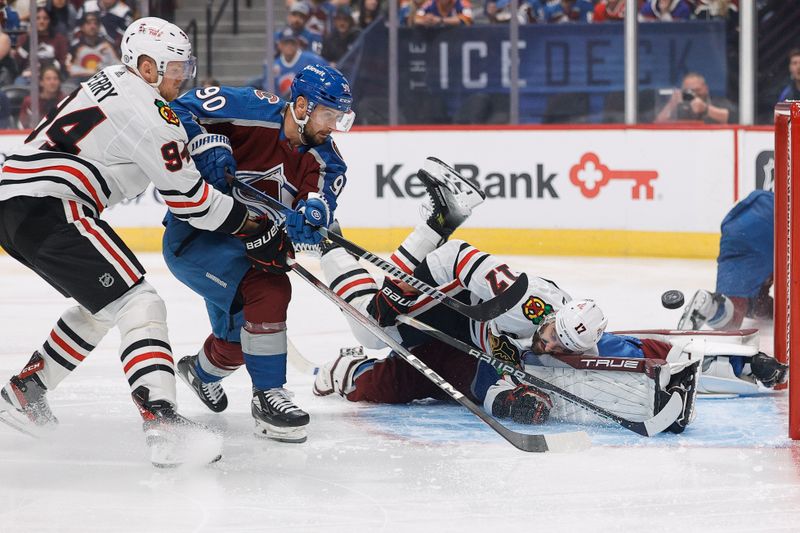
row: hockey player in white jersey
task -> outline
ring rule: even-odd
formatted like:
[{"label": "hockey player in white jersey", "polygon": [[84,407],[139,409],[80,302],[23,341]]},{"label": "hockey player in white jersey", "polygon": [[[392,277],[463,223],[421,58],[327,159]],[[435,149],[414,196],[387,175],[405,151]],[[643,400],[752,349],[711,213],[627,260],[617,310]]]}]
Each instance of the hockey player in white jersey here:
[{"label": "hockey player in white jersey", "polygon": [[0,419],[25,431],[53,426],[57,423],[45,396],[86,357],[114,325],[121,333],[120,357],[136,406],[141,414],[151,460],[160,467],[181,463],[188,441],[204,434],[212,441],[204,459],[211,462],[221,455],[218,439],[176,413],[174,363],[167,333],[165,304],[144,278],[144,268],[115,232],[100,216],[105,208],[141,194],[152,181],[174,215],[201,229],[235,234],[252,245],[247,248],[253,257],[268,257],[272,252],[260,237],[270,229],[249,219],[244,205],[210,187],[199,175],[186,148],[187,134],[168,102],[176,98],[183,82],[194,75],[195,61],[187,35],[172,23],[153,17],[136,20],[126,31],[121,46],[122,65],[105,68],[85,82],[46,116],[26,139],[24,147],[5,160],[0,181],[0,244],[8,254],[33,270],[66,297],[72,297],[80,304],[67,310],[21,372],[10,379],[0,392]]},{"label": "hockey player in white jersey", "polygon": [[[499,376],[494,368],[402,324],[394,324],[399,314],[421,317],[429,325],[514,365],[525,365],[530,357],[550,353],[596,354],[608,320],[593,300],[573,300],[552,281],[529,275],[529,291],[516,306],[487,323],[475,322],[442,307],[429,297],[419,297],[406,285],[385,277],[382,287],[342,249],[328,245],[322,247],[322,268],[333,289],[345,300],[375,318],[379,324],[452,385],[494,415],[525,423],[543,423],[553,409],[560,419],[575,418],[571,405],[507,376]],[[425,223],[419,225],[390,258],[398,267],[464,302],[473,304],[497,295],[517,277],[516,272],[499,259],[457,239],[443,243],[482,200],[479,192],[440,161],[430,158],[418,175],[431,197],[433,209]],[[643,383],[624,384],[621,389],[613,384],[616,376],[527,367],[528,371],[553,380],[565,388],[611,410],[644,420],[653,416],[676,391],[684,405],[668,430],[680,433],[693,419],[699,359],[683,358],[670,365],[657,382],[643,374],[634,377]],[[352,401],[403,403],[427,397],[447,399],[430,381],[400,358],[391,355],[383,360],[368,358],[358,351],[344,351],[340,357],[319,369],[314,386],[315,395],[337,393]],[[382,343],[353,321],[349,322],[359,342],[372,349],[383,348]],[[655,358],[671,350],[668,344],[644,340],[644,356]]]}]

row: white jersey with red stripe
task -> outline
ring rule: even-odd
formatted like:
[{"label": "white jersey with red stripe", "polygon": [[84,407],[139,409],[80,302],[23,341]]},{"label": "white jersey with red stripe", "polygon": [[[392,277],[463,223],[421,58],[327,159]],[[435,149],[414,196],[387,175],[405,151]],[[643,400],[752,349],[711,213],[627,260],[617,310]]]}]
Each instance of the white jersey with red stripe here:
[{"label": "white jersey with red stripe", "polygon": [[98,216],[106,207],[140,195],[152,181],[164,199],[169,209],[178,217],[201,229],[234,232],[244,220],[245,211],[235,207],[233,198],[213,189],[201,177],[187,151],[188,136],[177,116],[154,88],[124,66],[113,66],[102,70],[85,82],[44,118],[26,140],[23,148],[8,157],[3,166],[0,182],[0,201],[17,196],[54,197],[76,201],[88,207]]},{"label": "white jersey with red stripe", "polygon": [[[519,273],[497,258],[481,251],[463,241],[451,240],[427,255],[425,261],[435,282],[442,287],[449,288],[456,284],[469,291],[472,304],[491,299],[505,289],[518,277]],[[471,337],[476,346],[488,353],[493,353],[492,338],[504,335],[521,350],[529,349],[534,334],[546,316],[558,310],[572,298],[554,283],[544,278],[529,276],[528,292],[514,307],[489,322],[471,322]],[[422,297],[414,307],[421,312],[426,297]]]}]

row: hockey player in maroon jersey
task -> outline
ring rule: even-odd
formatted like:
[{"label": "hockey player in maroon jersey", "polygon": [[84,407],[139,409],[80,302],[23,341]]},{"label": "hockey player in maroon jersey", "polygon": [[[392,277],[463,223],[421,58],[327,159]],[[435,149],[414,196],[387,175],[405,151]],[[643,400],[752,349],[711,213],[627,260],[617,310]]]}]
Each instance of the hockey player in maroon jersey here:
[{"label": "hockey player in maroon jersey", "polygon": [[176,413],[174,364],[167,333],[165,304],[144,278],[144,268],[117,234],[100,216],[105,208],[141,194],[151,182],[159,190],[174,217],[220,236],[239,234],[254,260],[269,261],[272,253],[263,243],[269,227],[250,220],[245,205],[204,183],[187,150],[188,135],[168,103],[176,97],[183,82],[194,75],[195,61],[187,35],[172,23],[153,17],[136,20],[125,32],[121,48],[123,64],[101,70],[60,103],[27,138],[24,147],[5,160],[0,185],[0,243],[9,255],[26,265],[65,296],[74,298],[80,304],[66,311],[20,374],[13,376],[0,393],[0,420],[27,432],[57,424],[45,395],[82,362],[113,326],[121,331],[120,356],[135,404],[142,415],[151,461],[160,467],[181,464],[187,448],[204,435],[214,442],[207,452],[209,462],[220,457],[220,439]]},{"label": "hockey player in maroon jersey", "polygon": [[[321,238],[313,227],[329,225],[345,182],[346,166],[331,137],[332,130],[348,130],[353,118],[349,85],[343,75],[331,66],[311,65],[302,70],[293,81],[289,103],[268,92],[248,88],[214,87],[194,90],[181,97],[174,106],[190,136],[189,150],[206,180],[221,191],[230,192],[228,177],[232,175],[299,210],[288,217],[286,227],[292,243],[317,243]],[[181,377],[210,409],[218,413],[227,407],[227,399],[220,381],[244,364],[254,385],[251,408],[257,435],[285,442],[305,442],[309,415],[292,402],[290,392],[285,389],[287,348],[286,320],[291,291],[285,257],[292,254],[292,245],[283,230],[276,232],[267,245],[277,251],[272,263],[250,263],[241,242],[235,238],[196,229],[173,216],[167,216],[163,252],[166,263],[175,276],[205,299],[213,330],[196,355],[184,357],[177,365]],[[282,218],[256,200],[240,196],[239,188],[232,193],[244,201],[253,212],[277,222]]]}]

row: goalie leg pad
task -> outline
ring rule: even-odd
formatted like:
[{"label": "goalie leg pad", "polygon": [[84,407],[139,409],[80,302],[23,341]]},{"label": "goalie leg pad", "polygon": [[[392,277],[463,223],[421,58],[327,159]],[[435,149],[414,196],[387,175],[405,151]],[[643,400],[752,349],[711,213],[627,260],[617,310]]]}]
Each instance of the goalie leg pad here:
[{"label": "goalie leg pad", "polygon": [[339,356],[334,361],[327,363],[320,368],[316,376],[313,387],[313,393],[318,396],[325,396],[335,393],[343,397],[355,390],[354,380],[356,372],[360,366],[369,359],[364,354],[362,346],[348,348],[341,348]]}]

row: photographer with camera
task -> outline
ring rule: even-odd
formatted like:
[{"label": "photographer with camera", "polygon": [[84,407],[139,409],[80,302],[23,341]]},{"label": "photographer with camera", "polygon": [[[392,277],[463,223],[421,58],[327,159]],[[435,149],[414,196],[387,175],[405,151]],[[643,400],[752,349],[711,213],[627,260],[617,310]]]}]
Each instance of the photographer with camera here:
[{"label": "photographer with camera", "polygon": [[712,101],[709,92],[708,86],[705,79],[701,74],[690,72],[685,75],[683,79],[681,89],[674,89],[671,97],[655,118],[655,123],[662,123],[676,121],[702,121],[707,124],[725,124],[738,122],[738,117],[734,105],[728,100],[723,98]]}]

